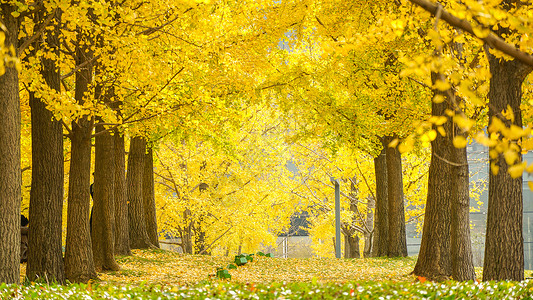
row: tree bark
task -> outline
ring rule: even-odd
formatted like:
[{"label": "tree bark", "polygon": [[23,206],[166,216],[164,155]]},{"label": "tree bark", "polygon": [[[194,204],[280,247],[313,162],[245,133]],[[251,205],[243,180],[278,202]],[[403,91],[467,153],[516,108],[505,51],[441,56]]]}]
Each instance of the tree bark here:
[{"label": "tree bark", "polygon": [[407,250],[406,237],[403,187],[401,155],[397,148],[389,147],[387,146],[395,137],[386,137],[386,151],[387,171],[388,185],[387,183],[388,197],[388,210],[389,222],[388,227],[389,233],[388,257],[403,257],[407,256]]},{"label": "tree bark", "polygon": [[146,151],[144,163],[143,184],[142,193],[143,191],[144,208],[146,228],[150,241],[155,247],[159,248],[158,234],[157,227],[157,220],[155,199],[154,176],[153,151],[151,147]]},{"label": "tree bark", "polygon": [[374,160],[376,183],[376,208],[374,224],[374,231],[372,256],[377,257],[387,256],[388,251],[388,196],[387,183],[388,181],[387,176],[386,149],[387,145],[384,142],[383,138],[380,138],[383,146],[381,153]]},{"label": "tree bark", "polygon": [[86,282],[97,277],[95,272],[89,227],[90,193],[89,194],[90,181],[91,159],[91,128],[90,121],[85,117],[73,123],[71,138],[71,159],[69,177],[69,182],[67,222],[67,231],[65,257],[65,271],[67,278],[72,282]]},{"label": "tree bark", "polygon": [[[5,73],[0,75],[0,173],[2,177],[0,183],[0,282],[9,283],[20,283],[20,246],[21,232],[20,225],[21,178],[20,157],[20,136],[21,124],[18,71],[13,65],[6,65]],[[0,4],[0,20],[5,27],[5,46],[17,48],[19,22],[10,14],[17,8],[10,4]]]},{"label": "tree bark", "polygon": [[115,164],[115,186],[114,190],[115,210],[115,255],[131,255],[129,243],[129,226],[128,207],[126,193],[125,153],[124,136],[119,133],[116,129],[114,134]]},{"label": "tree bark", "polygon": [[[453,159],[451,150],[453,147],[451,139],[453,137],[452,126],[452,121],[449,120],[441,126],[445,129],[446,137],[438,134],[434,141],[431,142],[431,161],[429,170],[428,189],[420,251],[418,257],[413,273],[418,276],[422,276],[431,280],[441,281],[450,277],[451,273],[450,248],[451,201],[452,191],[452,167],[450,163]],[[451,99],[446,99],[449,100],[441,103],[432,102],[432,116],[446,116],[445,111],[452,108],[449,104]],[[436,82],[438,74],[432,72],[432,82]],[[435,94],[445,95],[444,93],[435,91]],[[432,129],[437,130],[435,124]]]},{"label": "tree bark", "polygon": [[[469,171],[466,148],[452,148],[452,158],[456,165],[452,166],[452,177],[453,181],[452,185],[451,206],[451,264],[452,278],[457,281],[462,281],[475,280],[476,276],[474,267],[470,233],[470,224],[469,217],[470,209],[469,186]],[[457,126],[455,126],[457,134],[463,134],[466,139],[466,134],[458,132]]]},{"label": "tree bark", "polygon": [[[32,144],[32,179],[30,195],[29,218],[31,222],[31,230],[29,234],[28,259],[26,274],[30,281],[35,281],[39,279],[61,283],[65,283],[65,274],[62,247],[62,218],[64,194],[64,170],[63,137],[62,125],[46,107],[45,103],[33,93],[30,93]],[[53,90],[60,91],[60,76],[59,67],[54,60],[43,57],[41,61],[42,67],[41,72],[48,86]],[[59,55],[59,28],[55,26],[53,30],[45,32],[46,40],[44,41],[54,54]],[[35,50],[40,49],[41,40],[33,44]],[[58,11],[54,19],[59,22],[60,16]],[[41,12],[39,17],[41,21],[44,17]]]},{"label": "tree bark", "polygon": [[[94,265],[89,226],[90,196],[91,146],[92,122],[87,115],[72,122],[72,130],[70,134],[71,144],[71,158],[69,176],[69,183],[67,217],[67,231],[65,255],[65,271],[67,279],[73,282],[86,282],[97,277]],[[85,95],[88,94],[89,85],[92,81],[93,66],[89,63],[86,67],[81,69],[76,73],[75,96],[77,102],[83,105]],[[92,52],[86,46],[76,48],[76,66],[91,60]],[[83,35],[79,34],[80,42],[84,39]]]},{"label": "tree bark", "polygon": [[100,133],[95,139],[95,160],[94,189],[93,222],[91,234],[93,255],[95,267],[96,271],[109,270],[119,270],[120,268],[114,258],[114,241],[115,243],[114,232],[115,228],[114,223],[114,195],[115,189],[114,185],[115,177],[115,156],[114,137],[102,126],[97,126],[96,131]]},{"label": "tree bark", "polygon": [[373,244],[373,230],[374,218],[375,200],[374,198],[371,194],[367,199],[367,210],[366,219],[365,221],[366,225],[364,235],[364,258],[371,257],[371,256]]},{"label": "tree bark", "polygon": [[348,235],[344,234],[345,240],[345,258],[360,258],[359,241],[359,236],[356,234],[352,235]]},{"label": "tree bark", "polygon": [[192,213],[189,209],[185,209],[184,213],[183,214],[184,222],[185,226],[180,230],[181,244],[184,253],[191,254],[193,254],[193,249],[192,232],[193,226]]},{"label": "tree bark", "polygon": [[145,220],[145,216],[142,187],[143,183],[144,164],[144,160],[146,148],[146,141],[141,137],[135,137],[131,139],[130,148],[128,159],[127,186],[127,197],[129,204],[128,208],[129,222],[129,228],[130,248],[135,249],[144,249],[154,247],[150,241],[147,230]]},{"label": "tree bark", "polygon": [[[483,275],[483,280],[509,280],[520,281],[524,279],[523,230],[522,226],[523,212],[522,177],[513,179],[508,172],[508,166],[502,154],[498,154],[496,158],[490,158],[491,165],[499,166],[499,171],[495,175],[492,167],[489,173],[489,197]],[[513,124],[522,128],[522,119],[520,106],[522,98],[522,84],[526,76],[531,72],[531,68],[527,67],[516,61],[506,61],[496,57],[486,50],[489,62],[491,75],[489,94],[489,127],[492,123],[493,118],[498,118],[508,126]],[[500,114],[510,106],[514,113],[514,122],[505,118]],[[492,147],[489,151],[496,151]],[[519,155],[521,161],[521,154],[519,150]]]},{"label": "tree bark", "polygon": [[201,215],[194,223],[193,230],[195,235],[194,250],[196,254],[210,255],[210,251],[208,251],[208,247],[206,237],[206,233],[204,229],[205,224],[203,215]]},{"label": "tree bark", "polygon": [[357,185],[357,176],[353,176],[350,181],[350,194],[349,192],[350,199],[350,203],[349,207],[352,215],[350,223],[341,223],[342,232],[344,235],[345,249],[344,258],[360,258],[359,241],[359,237],[356,233],[355,227],[357,224],[357,214],[358,212],[357,203],[359,195],[359,191]]}]

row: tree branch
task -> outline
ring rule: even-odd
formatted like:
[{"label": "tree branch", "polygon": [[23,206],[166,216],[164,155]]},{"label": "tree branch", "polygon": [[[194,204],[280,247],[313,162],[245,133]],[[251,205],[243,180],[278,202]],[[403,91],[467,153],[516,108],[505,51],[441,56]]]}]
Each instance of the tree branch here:
[{"label": "tree branch", "polygon": [[73,75],[81,69],[90,64],[94,62],[102,56],[101,54],[98,55],[90,59],[85,61],[66,74],[61,76],[61,80],[63,80]]},{"label": "tree branch", "polygon": [[164,85],[160,88],[158,92],[151,97],[148,101],[128,117],[124,118],[124,123],[125,123],[136,115],[141,112],[143,108],[147,107],[155,97],[161,93],[166,87],[170,85],[170,84],[176,76],[177,76],[183,71],[185,67],[181,67],[174,75],[170,77]]},{"label": "tree branch", "polygon": [[205,248],[200,252],[198,254],[200,255],[204,253],[212,247],[216,241],[217,241],[221,238],[233,228],[233,225],[231,225],[228,229],[214,240]]},{"label": "tree branch", "polygon": [[25,49],[39,37],[44,31],[55,15],[57,11],[57,9],[55,9],[55,10],[51,12],[38,30],[38,31],[33,34],[29,39],[25,40],[23,44],[19,47],[17,54],[18,58],[23,53]]},{"label": "tree branch", "polygon": [[419,6],[430,13],[435,16],[440,12],[442,20],[446,21],[450,25],[463,30],[480,39],[491,47],[500,51],[508,55],[529,66],[533,67],[533,56],[517,49],[514,45],[510,44],[495,34],[491,32],[485,37],[480,37],[475,34],[473,30],[473,26],[467,20],[461,19],[452,15],[444,9],[439,9],[439,5],[430,2],[426,0],[408,0],[411,2]]}]

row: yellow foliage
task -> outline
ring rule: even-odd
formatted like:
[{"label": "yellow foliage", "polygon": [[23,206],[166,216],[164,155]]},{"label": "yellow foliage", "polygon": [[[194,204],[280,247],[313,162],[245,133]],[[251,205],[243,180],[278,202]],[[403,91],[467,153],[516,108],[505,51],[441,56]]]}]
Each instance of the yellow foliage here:
[{"label": "yellow foliage", "polygon": [[[433,88],[440,91],[445,91],[451,88],[451,85],[446,81],[437,80],[434,85]],[[433,101],[436,103],[439,103],[434,99],[436,98],[435,96]]]},{"label": "yellow foliage", "polygon": [[[341,196],[341,226],[348,228],[353,225],[357,228],[354,233],[360,237],[360,247],[363,247],[364,233],[368,214],[373,214],[374,210],[370,204],[374,201],[375,193],[375,170],[372,158],[360,151],[355,151],[344,147],[339,149],[333,154],[329,153],[315,144],[300,144],[293,152],[294,158],[301,158],[295,161],[298,171],[292,192],[309,205],[308,211],[311,215],[309,232],[312,239],[312,245],[313,253],[320,257],[334,257],[335,253],[332,238],[334,234],[334,187],[329,181],[329,177],[335,177],[340,182]],[[404,193],[406,201],[406,219],[422,214],[426,198],[429,151],[425,152],[404,154],[402,161],[404,172]],[[421,229],[423,219],[417,218],[417,228]],[[341,238],[343,243],[345,238],[343,234]]]},{"label": "yellow foliage", "polygon": [[499,168],[500,168],[498,165],[493,162],[491,162],[490,167],[492,174],[496,176],[499,172]]},{"label": "yellow foliage", "polygon": [[505,160],[508,165],[513,165],[519,158],[519,156],[517,152],[511,149],[509,149],[503,153],[504,155]]},{"label": "yellow foliage", "polygon": [[452,141],[454,146],[454,147],[458,148],[462,148],[466,147],[467,143],[467,141],[465,137],[461,136],[455,136]]},{"label": "yellow foliage", "polygon": [[475,35],[480,38],[484,38],[488,36],[490,32],[491,32],[489,28],[484,28],[479,26],[475,26],[472,28]]},{"label": "yellow foliage", "polygon": [[467,132],[474,126],[475,122],[476,121],[467,118],[467,117],[459,115],[455,115],[454,117],[453,115],[453,121],[462,129]]},{"label": "yellow foliage", "polygon": [[439,126],[438,125],[437,129],[440,135],[444,137],[446,136],[446,132],[444,128],[445,127]]},{"label": "yellow foliage", "polygon": [[187,234],[191,235],[194,246],[214,244],[209,252],[220,253],[227,251],[235,251],[240,247],[247,252],[256,251],[262,245],[274,245],[277,236],[286,226],[297,205],[292,196],[284,191],[283,186],[291,174],[285,167],[286,163],[283,140],[280,136],[283,129],[270,125],[277,122],[266,108],[254,111],[250,106],[246,112],[248,122],[240,128],[232,129],[228,126],[224,142],[232,148],[222,148],[211,140],[198,141],[199,135],[192,139],[179,139],[175,141],[164,141],[157,152],[157,169],[156,173],[157,191],[158,221],[163,232],[184,238]]},{"label": "yellow foliage", "polygon": [[[273,243],[276,234],[285,230],[295,206],[319,205],[329,212],[331,208],[331,187],[327,180],[331,176],[339,178],[344,190],[351,189],[351,181],[356,175],[357,207],[362,214],[372,212],[365,204],[375,188],[371,159],[377,150],[375,137],[395,134],[400,137],[387,145],[399,149],[409,167],[408,181],[424,177],[426,165],[413,163],[426,158],[425,147],[439,135],[445,136],[446,116],[430,116],[430,105],[443,103],[447,99],[431,90],[457,92],[448,102],[459,104],[445,113],[480,144],[490,147],[490,158],[502,156],[509,165],[518,162],[520,150],[531,150],[531,129],[512,124],[517,118],[510,107],[501,112],[506,121],[493,117],[488,128],[488,136],[482,132],[486,121],[485,105],[491,76],[482,44],[472,37],[426,15],[408,5],[391,5],[390,1],[232,1],[186,0],[181,1],[129,1],[116,6],[110,1],[43,1],[45,11],[62,10],[61,53],[56,54],[46,45],[41,49],[28,48],[18,57],[14,47],[4,47],[5,33],[0,30],[0,75],[11,65],[20,70],[22,119],[22,167],[29,167],[31,161],[28,92],[42,98],[56,118],[68,126],[84,115],[118,128],[127,134],[144,134],[156,145],[158,181],[157,193],[158,217],[164,232],[180,235],[190,226],[196,226],[216,253],[243,247],[249,250],[257,249],[261,243]],[[532,11],[518,6],[512,14],[499,8],[500,2],[467,0],[447,2],[447,7],[458,17],[476,21],[473,31],[479,37],[486,37],[497,26],[517,33],[503,36],[509,42],[530,53],[533,46]],[[78,43],[87,46],[97,68],[82,102],[75,101],[75,74],[81,63],[75,52]],[[40,74],[42,57],[54,60],[63,77],[61,91],[51,90]],[[526,124],[532,124],[531,84],[525,84],[522,111]],[[20,37],[43,36],[30,18],[22,18]],[[422,205],[425,191],[422,184],[405,192],[413,206]],[[330,215],[312,223],[315,237],[324,236],[330,229]],[[99,89],[113,94],[112,103],[120,103],[120,113],[94,94]],[[23,171],[23,209],[27,208],[31,172]],[[522,163],[510,167],[509,172],[514,178],[531,169]],[[468,144],[465,137],[457,136],[453,140],[454,147],[463,148]],[[20,7],[13,15],[23,16],[29,5],[19,1]],[[284,166],[292,160],[299,170],[292,174]],[[431,73],[441,73],[445,79],[430,83]],[[343,213],[344,222],[349,222],[356,213]],[[491,163],[492,173],[499,173],[498,165]],[[203,182],[209,187],[199,190]]]},{"label": "yellow foliage", "polygon": [[508,172],[511,176],[513,178],[517,178],[521,177],[526,167],[526,162],[521,162],[523,163],[513,165],[509,167]]}]

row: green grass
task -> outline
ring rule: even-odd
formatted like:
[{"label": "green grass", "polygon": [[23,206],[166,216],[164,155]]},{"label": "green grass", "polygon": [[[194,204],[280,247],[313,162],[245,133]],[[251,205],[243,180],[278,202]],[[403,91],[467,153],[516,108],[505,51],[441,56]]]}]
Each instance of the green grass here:
[{"label": "green grass", "polygon": [[533,295],[533,283],[524,281],[520,283],[504,282],[472,283],[474,282],[460,283],[455,282],[437,283],[380,282],[346,283],[277,283],[259,284],[251,283],[247,284],[218,281],[205,281],[192,286],[135,285],[129,286],[95,285],[76,284],[65,286],[35,284],[28,286],[20,286],[0,284],[0,299],[151,299],[298,299],[531,299]]}]

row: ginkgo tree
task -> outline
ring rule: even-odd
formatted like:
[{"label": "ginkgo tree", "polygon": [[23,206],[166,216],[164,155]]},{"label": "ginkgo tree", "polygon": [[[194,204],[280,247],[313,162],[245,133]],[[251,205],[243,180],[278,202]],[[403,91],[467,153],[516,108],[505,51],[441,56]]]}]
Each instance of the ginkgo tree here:
[{"label": "ginkgo tree", "polygon": [[276,87],[282,93],[279,99],[280,107],[299,120],[294,139],[317,136],[324,140],[323,144],[332,149],[346,145],[377,156],[381,149],[386,149],[389,172],[387,200],[378,198],[377,202],[393,203],[387,222],[381,222],[383,238],[388,231],[387,243],[377,243],[386,247],[385,255],[398,256],[407,256],[405,230],[400,152],[387,146],[397,137],[405,137],[416,127],[416,123],[428,116],[429,109],[428,92],[417,80],[399,77],[404,63],[399,60],[400,56],[418,49],[417,41],[411,36],[403,37],[400,21],[389,17],[395,15],[401,7],[382,2],[343,2],[315,1],[310,5],[303,5],[302,16],[286,39],[287,49],[280,77],[285,76],[285,85]]},{"label": "ginkgo tree", "polygon": [[[60,1],[39,1],[28,5],[17,2],[6,4],[2,11],[7,16],[18,18],[23,28],[20,36],[26,39],[19,51],[24,58],[28,72],[24,73],[27,90],[41,100],[55,118],[55,129],[59,122],[63,123],[68,135],[78,142],[81,137],[83,154],[78,161],[76,146],[72,147],[70,182],[77,182],[69,187],[73,206],[69,205],[69,219],[80,220],[79,224],[70,223],[68,227],[72,234],[67,234],[67,263],[70,268],[86,268],[79,275],[77,270],[69,271],[71,280],[84,280],[93,276],[90,265],[91,258],[88,250],[86,225],[88,206],[88,188],[90,173],[87,162],[90,157],[90,136],[95,120],[117,126],[122,122],[119,114],[94,92],[99,88],[101,95],[109,95],[109,91],[117,87],[128,87],[124,82],[139,78],[139,72],[128,73],[133,77],[120,77],[116,74],[128,74],[124,68],[117,68],[113,62],[122,62],[137,67],[139,71],[149,70],[148,65],[155,62],[146,58],[157,56],[157,51],[137,52],[137,65],[126,59],[128,51],[140,44],[148,45],[150,41],[147,36],[162,31],[165,26],[192,10],[201,12],[188,20],[189,24],[210,14],[212,6],[202,5],[192,2],[180,2],[171,7],[159,2],[145,3],[134,3],[118,6],[111,2],[71,3]],[[154,85],[134,84],[136,91],[116,89],[116,103],[150,93],[157,94],[168,79],[160,74],[155,74],[146,81]],[[61,80],[64,90],[59,92],[59,86],[54,86],[39,71],[42,60],[48,71],[61,71],[61,76],[56,82]],[[143,110],[150,101],[145,101],[139,106],[128,110],[139,119],[126,116],[126,121],[136,122],[151,115],[135,113]],[[61,145],[58,150],[50,151],[35,147],[36,153],[62,153]],[[82,123],[81,119],[86,119],[85,134],[78,134],[78,125]],[[221,41],[218,34],[206,47],[221,48],[213,45]],[[62,189],[53,196],[56,202],[62,203]],[[87,263],[72,263],[71,258],[87,258]],[[198,53],[198,48],[181,37],[183,44],[191,45],[192,51]],[[97,76],[92,80],[92,68],[98,64]],[[56,53],[60,46],[52,41],[60,35],[61,51]],[[11,35],[18,33],[18,27],[8,28]],[[169,9],[175,14],[170,20],[166,20]],[[61,186],[62,178],[55,178],[51,180]],[[41,219],[47,223],[43,218],[35,217],[36,230]],[[211,21],[216,22],[220,14],[214,13]],[[210,55],[201,57],[201,61],[210,61]],[[73,244],[71,236],[82,239]],[[76,169],[81,161],[85,162],[82,169]],[[43,185],[33,182],[34,190]],[[152,42],[151,46],[161,49],[159,44]],[[55,274],[50,276],[61,281],[60,276]],[[158,18],[146,17],[155,12]],[[62,158],[51,164],[62,164]],[[217,28],[206,23],[204,28]],[[61,11],[61,19],[53,17]],[[39,39],[41,35],[45,36],[44,43]],[[35,172],[34,177],[40,178],[39,172]],[[56,248],[53,253],[62,254]],[[76,170],[80,171],[80,178],[76,174]],[[39,211],[37,206],[33,205],[35,211]],[[62,239],[53,237],[56,242]],[[56,212],[54,218],[61,215]],[[173,32],[166,32],[169,37]],[[16,51],[16,44],[11,51]],[[45,195],[49,193],[43,192],[38,194]],[[75,203],[81,204],[77,209]],[[44,117],[50,120],[51,115]],[[181,28],[173,28],[181,32]],[[154,95],[148,95],[147,100]],[[165,71],[170,69],[158,68]]]},{"label": "ginkgo tree", "polygon": [[12,13],[16,8],[10,3],[2,3],[0,7],[0,21],[2,25],[1,42],[0,92],[3,108],[0,114],[0,123],[1,127],[0,138],[2,145],[0,149],[1,155],[1,172],[6,175],[0,186],[0,190],[2,194],[1,209],[4,226],[0,230],[2,237],[0,244],[0,263],[3,267],[0,273],[0,282],[14,283],[19,281],[20,270],[18,264],[20,259],[18,246],[20,238],[19,222],[21,189],[20,146],[20,105],[18,91],[19,85],[18,72],[20,68],[17,55],[18,45],[18,23]]},{"label": "ginkgo tree", "polygon": [[297,198],[284,191],[283,187],[291,174],[286,167],[288,157],[278,114],[267,106],[250,106],[244,109],[245,123],[236,127],[230,124],[217,124],[226,135],[223,139],[213,137],[198,131],[196,135],[175,134],[161,141],[156,151],[156,169],[158,220],[162,235],[179,237],[183,252],[204,254],[211,253],[223,254],[241,252],[252,252],[258,250],[260,246],[274,245],[278,234],[286,228],[293,212],[298,206]]},{"label": "ginkgo tree", "polygon": [[[192,1],[166,3],[153,1],[117,5],[113,2],[67,3],[56,1],[45,1],[31,6],[19,5],[17,15],[22,18],[38,12],[47,11],[41,27],[34,27],[30,21],[24,28],[27,37],[37,36],[50,25],[60,28],[61,52],[55,54],[47,44],[35,56],[50,59],[61,72],[62,91],[50,86],[37,72],[27,72],[26,82],[32,82],[29,91],[38,95],[57,120],[63,124],[68,136],[73,140],[69,176],[69,206],[67,232],[67,275],[70,280],[83,281],[95,276],[91,266],[91,256],[86,227],[89,195],[87,187],[90,182],[90,137],[95,126],[101,126],[97,135],[118,128],[133,136],[155,131],[161,133],[172,131],[172,126],[195,128],[199,121],[196,117],[203,114],[204,104],[212,108],[223,108],[232,104],[227,95],[247,92],[253,97],[251,80],[261,79],[257,73],[269,60],[259,60],[260,54],[267,52],[270,44],[280,32],[275,26],[262,26],[267,23],[263,7],[242,5],[239,1],[220,6]],[[38,69],[39,61],[28,54],[28,68]],[[62,11],[61,20],[52,21],[54,12]],[[99,183],[95,190],[96,203],[101,196]],[[250,49],[257,51],[256,56],[247,55]],[[265,28],[274,35],[264,34]],[[78,258],[88,263],[77,263]],[[139,126],[132,124],[148,121]],[[246,42],[250,47],[240,47]]]},{"label": "ginkgo tree", "polygon": [[[491,192],[489,208],[489,229],[502,220],[509,220],[503,228],[514,228],[518,238],[522,172],[532,172],[532,165],[521,161],[521,152],[531,149],[531,130],[521,125],[532,116],[530,99],[521,97],[522,83],[531,70],[531,15],[528,4],[514,1],[447,1],[443,6],[422,0],[402,1],[130,1],[122,3],[115,1],[72,2],[57,0],[24,1],[9,1],[1,5],[2,24],[2,93],[12,106],[2,109],[6,142],[2,143],[7,177],[0,189],[10,200],[3,211],[11,222],[5,229],[4,265],[16,269],[15,252],[6,252],[14,243],[20,188],[20,118],[24,134],[29,130],[28,102],[31,106],[32,154],[29,214],[36,233],[53,226],[54,235],[36,234],[30,236],[31,250],[42,244],[48,251],[29,252],[28,277],[50,277],[62,282],[61,219],[64,178],[64,151],[68,148],[69,172],[67,228],[65,268],[69,281],[85,281],[96,277],[95,269],[116,269],[113,259],[113,221],[121,234],[114,244],[128,255],[130,241],[125,240],[127,214],[124,139],[131,138],[130,166],[128,195],[132,208],[143,197],[157,204],[160,230],[180,236],[185,252],[214,253],[250,251],[270,241],[287,226],[295,205],[329,191],[324,176],[340,169],[345,186],[360,203],[346,208],[345,220],[348,236],[354,237],[349,225],[355,222],[368,239],[370,228],[371,207],[362,204],[375,188],[377,239],[387,238],[385,255],[406,255],[404,209],[413,199],[419,207],[427,190],[417,183],[427,175],[412,154],[424,159],[432,142],[433,160],[461,165],[466,153],[447,148],[451,154],[441,155],[441,141],[463,149],[470,137],[491,148]],[[495,270],[499,262],[486,255],[487,278],[520,279],[520,241],[515,248],[488,244],[487,253],[498,255],[512,248],[508,270]],[[95,230],[90,241],[89,224],[92,138],[95,143]],[[286,162],[297,157],[299,168],[315,176],[313,185],[286,170]],[[151,150],[154,154],[158,196],[151,199],[152,188],[139,177],[153,172]],[[286,150],[301,144],[331,160],[326,164],[301,148],[291,158]],[[497,193],[509,182],[513,204]],[[29,177],[29,153],[23,154],[24,185]],[[1,273],[0,281],[18,282],[18,276]],[[430,170],[427,199],[432,199],[434,179]],[[316,218],[315,229],[326,228],[327,219]],[[136,154],[149,164],[134,168]],[[464,181],[459,196],[466,202]],[[24,116],[15,120],[22,102]],[[428,217],[428,224],[447,225]],[[436,15],[425,14],[411,2]],[[380,217],[387,208],[390,219]],[[109,263],[101,263],[104,251]],[[54,208],[47,216],[43,207]],[[376,169],[371,179],[373,157]],[[64,146],[62,134],[70,138]],[[383,182],[389,182],[386,195]],[[455,168],[462,175],[468,170]],[[389,180],[382,180],[387,169]],[[432,226],[425,233],[437,232]],[[142,246],[156,245],[156,240]]]},{"label": "ginkgo tree", "polygon": [[[456,28],[474,36],[485,43],[483,47],[488,65],[485,78],[490,84],[486,95],[489,121],[487,129],[488,137],[482,131],[474,136],[477,141],[489,147],[491,170],[489,177],[489,207],[487,223],[487,235],[485,252],[484,279],[508,279],[519,280],[523,278],[522,204],[522,173],[527,170],[527,162],[522,162],[521,152],[529,150],[527,144],[521,143],[522,138],[527,140],[531,134],[529,127],[523,128],[521,112],[531,110],[522,96],[522,83],[531,71],[530,39],[531,29],[524,25],[530,22],[528,4],[511,1],[497,1],[481,4],[474,1],[461,2],[449,1],[444,9],[442,5],[424,1],[411,1],[435,15],[437,21],[441,18]],[[472,126],[473,121],[463,118],[457,124],[467,132]],[[471,92],[463,95],[472,103],[482,104],[476,94]],[[464,138],[458,137],[454,143],[457,148],[466,146]],[[504,237],[515,236],[516,240],[508,243],[495,242]],[[443,36],[445,40],[453,39],[455,31],[451,30]],[[463,86],[475,87],[467,76]],[[461,34],[455,34],[462,44],[465,40]],[[453,76],[444,84],[454,83]],[[499,261],[497,257],[506,257]],[[467,45],[478,43],[474,41]]]},{"label": "ginkgo tree", "polygon": [[[341,147],[334,153],[324,149],[316,143],[297,143],[291,149],[291,156],[298,169],[293,181],[291,192],[299,197],[305,203],[310,214],[310,232],[313,242],[312,247],[316,255],[330,257],[334,254],[331,241],[334,230],[334,213],[333,190],[329,178],[334,177],[340,182],[342,202],[341,225],[345,246],[345,258],[360,257],[359,244],[360,236],[364,241],[362,247],[365,257],[371,256],[374,233],[376,188],[374,163],[372,156],[359,150],[354,150],[347,147]],[[426,197],[427,163],[427,155],[422,152],[415,155],[409,155],[403,158],[403,163],[406,167],[404,186],[406,204],[405,219],[420,227],[423,220],[423,209]]]}]

